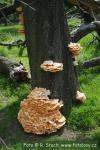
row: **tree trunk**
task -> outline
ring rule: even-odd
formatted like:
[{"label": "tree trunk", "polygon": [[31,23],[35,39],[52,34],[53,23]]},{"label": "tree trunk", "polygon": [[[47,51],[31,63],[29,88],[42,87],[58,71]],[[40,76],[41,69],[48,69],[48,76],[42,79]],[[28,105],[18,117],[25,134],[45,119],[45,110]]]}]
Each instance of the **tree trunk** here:
[{"label": "tree trunk", "polygon": [[[29,60],[31,72],[32,80],[32,88],[39,87],[48,88],[51,92],[51,98],[57,98],[64,101],[65,107],[64,112],[68,113],[72,105],[72,101],[74,100],[77,84],[74,70],[73,61],[69,51],[68,50],[67,46],[69,42],[69,34],[68,27],[66,23],[64,12],[64,5],[62,0],[40,0],[35,3],[30,4],[32,5],[30,6],[37,10],[35,11],[29,7],[24,5],[24,11],[25,27],[25,31],[27,44]],[[63,63],[63,71],[56,73],[44,72],[46,71],[41,70],[40,65],[46,60],[52,60],[55,62]],[[25,0],[26,3],[30,2],[27,0],[28,1]]]}]

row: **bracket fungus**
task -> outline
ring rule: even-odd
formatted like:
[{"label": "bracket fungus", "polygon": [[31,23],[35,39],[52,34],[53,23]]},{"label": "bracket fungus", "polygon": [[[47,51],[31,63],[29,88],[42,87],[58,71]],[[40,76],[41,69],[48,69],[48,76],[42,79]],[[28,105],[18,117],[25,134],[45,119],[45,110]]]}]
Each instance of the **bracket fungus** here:
[{"label": "bracket fungus", "polygon": [[58,72],[63,70],[63,64],[61,63],[54,62],[51,60],[46,60],[48,61],[44,61],[43,64],[41,64],[40,68],[44,70],[44,71],[51,72],[55,72],[53,73]]},{"label": "bracket fungus", "polygon": [[81,91],[77,91],[76,96],[76,100],[82,102],[83,102],[87,99],[86,98],[85,94],[80,92]]},{"label": "bracket fungus", "polygon": [[49,99],[48,95],[50,95],[50,91],[43,88],[38,88],[36,87],[27,97],[27,99],[23,100],[20,105],[20,110],[18,114],[18,119],[24,129],[24,131],[28,133],[39,134],[44,134],[48,133],[49,134],[57,131],[57,129],[59,129],[64,125],[66,120],[64,116],[60,113],[59,109],[63,106],[63,102],[58,99]]},{"label": "bracket fungus", "polygon": [[82,48],[80,45],[81,44],[75,43],[70,43],[68,46],[69,50],[71,53],[73,58],[74,58],[79,55],[80,52]]}]

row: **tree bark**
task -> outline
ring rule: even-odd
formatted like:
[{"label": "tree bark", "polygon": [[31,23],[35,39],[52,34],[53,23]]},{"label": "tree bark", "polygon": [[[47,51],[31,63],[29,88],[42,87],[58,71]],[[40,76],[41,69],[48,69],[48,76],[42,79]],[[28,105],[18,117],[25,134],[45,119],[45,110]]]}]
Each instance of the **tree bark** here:
[{"label": "tree bark", "polygon": [[90,60],[86,61],[82,64],[82,67],[86,69],[97,66],[100,66],[100,57],[96,57],[98,58],[94,58]]},{"label": "tree bark", "polygon": [[[34,11],[25,5],[24,8],[25,30],[29,60],[31,72],[32,80],[32,88],[37,87],[41,87],[45,88],[50,89],[51,93],[51,98],[57,98],[64,101],[65,107],[64,112],[66,113],[67,112],[68,113],[72,105],[76,91],[77,84],[74,70],[73,61],[69,51],[68,50],[67,46],[69,42],[69,36],[68,25],[66,24],[64,12],[64,5],[62,0],[40,0],[37,2],[32,4],[31,7],[35,7],[36,11]],[[53,60],[54,62],[58,62],[63,63],[64,69],[64,70],[58,73],[54,73],[46,72],[40,69],[40,65],[46,60]],[[27,1],[25,0],[28,4],[28,0]]]}]

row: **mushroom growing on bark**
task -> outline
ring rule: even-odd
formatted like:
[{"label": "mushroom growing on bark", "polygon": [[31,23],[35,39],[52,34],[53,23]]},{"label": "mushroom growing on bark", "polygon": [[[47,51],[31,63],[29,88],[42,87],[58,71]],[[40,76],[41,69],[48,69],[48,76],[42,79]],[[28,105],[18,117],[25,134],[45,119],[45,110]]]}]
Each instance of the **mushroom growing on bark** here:
[{"label": "mushroom growing on bark", "polygon": [[82,48],[80,45],[81,44],[75,43],[71,43],[67,46],[69,47],[69,51],[71,52],[73,58],[74,58],[79,55]]},{"label": "mushroom growing on bark", "polygon": [[85,94],[80,92],[81,91],[77,91],[76,98],[77,101],[83,102],[87,99],[86,98]]},{"label": "mushroom growing on bark", "polygon": [[57,129],[60,129],[65,123],[65,117],[61,114],[59,110],[63,105],[62,101],[59,101],[59,99],[49,99],[48,95],[50,95],[50,91],[43,88],[36,88],[26,97],[28,98],[23,101],[22,101],[20,106],[20,110],[18,114],[18,119],[24,129],[25,132],[36,134],[44,134],[48,133],[49,134],[57,131]]},{"label": "mushroom growing on bark", "polygon": [[41,69],[43,69],[44,71],[53,72],[58,72],[63,70],[63,64],[61,63],[54,62],[51,60],[46,60],[48,61],[44,61],[42,65],[41,63],[41,67],[40,65]]}]

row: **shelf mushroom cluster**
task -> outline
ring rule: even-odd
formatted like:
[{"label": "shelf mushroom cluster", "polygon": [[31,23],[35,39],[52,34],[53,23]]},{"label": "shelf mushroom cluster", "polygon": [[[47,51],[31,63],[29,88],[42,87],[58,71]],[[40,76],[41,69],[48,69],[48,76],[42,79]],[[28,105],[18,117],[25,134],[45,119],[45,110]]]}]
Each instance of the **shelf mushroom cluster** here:
[{"label": "shelf mushroom cluster", "polygon": [[23,10],[21,6],[17,8],[16,11],[18,12],[19,16],[19,21],[20,27],[18,31],[20,33],[24,33],[25,32],[24,25],[24,21]]},{"label": "shelf mushroom cluster", "polygon": [[73,58],[74,58],[79,55],[82,48],[80,45],[81,44],[75,43],[70,43],[68,46],[69,50],[71,53]]},{"label": "shelf mushroom cluster", "polygon": [[53,72],[58,72],[63,70],[63,64],[61,63],[54,62],[51,60],[46,60],[48,61],[44,61],[43,64],[41,64],[40,68],[44,70],[44,71]]},{"label": "shelf mushroom cluster", "polygon": [[20,106],[20,110],[18,114],[18,119],[24,129],[24,131],[28,133],[39,134],[44,134],[48,133],[49,134],[57,131],[57,129],[59,129],[64,125],[66,120],[64,116],[61,114],[59,110],[63,105],[62,101],[58,102],[60,101],[57,99],[49,99],[48,95],[50,95],[50,91],[43,88],[36,88],[26,97],[28,98],[22,101]]},{"label": "shelf mushroom cluster", "polygon": [[76,96],[76,100],[82,102],[83,102],[87,99],[86,98],[85,94],[80,92],[81,91],[77,91]]}]

